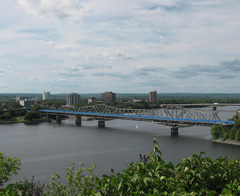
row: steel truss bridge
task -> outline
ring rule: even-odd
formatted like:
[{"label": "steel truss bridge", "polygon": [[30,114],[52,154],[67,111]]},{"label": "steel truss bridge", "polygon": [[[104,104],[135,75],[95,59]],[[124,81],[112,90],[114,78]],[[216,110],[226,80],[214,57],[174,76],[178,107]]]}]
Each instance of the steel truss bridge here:
[{"label": "steel truss bridge", "polygon": [[116,119],[128,120],[147,121],[155,122],[163,125],[171,127],[171,133],[173,134],[178,132],[178,128],[183,127],[196,126],[200,126],[225,125],[233,125],[235,121],[221,121],[216,111],[200,111],[178,107],[163,107],[159,109],[134,109],[118,108],[102,104],[97,105],[81,107],[67,106],[62,106],[58,108],[52,108],[45,110],[38,110],[42,113],[49,117],[54,116],[56,117],[57,122],[61,122],[66,116],[76,116],[76,125],[81,126],[81,117],[83,116],[92,118],[98,121],[98,127],[105,127],[105,121]]}]

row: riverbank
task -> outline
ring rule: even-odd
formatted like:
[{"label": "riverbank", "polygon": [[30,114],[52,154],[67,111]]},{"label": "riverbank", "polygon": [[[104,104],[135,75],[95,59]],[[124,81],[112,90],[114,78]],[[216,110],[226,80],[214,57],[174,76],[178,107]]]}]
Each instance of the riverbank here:
[{"label": "riverbank", "polygon": [[40,119],[41,120],[31,120],[33,121],[25,120],[14,120],[10,121],[12,120],[8,121],[0,121],[0,125],[13,124],[18,123],[33,124],[44,122],[44,121]]},{"label": "riverbank", "polygon": [[226,144],[233,145],[239,145],[240,147],[240,142],[235,140],[232,140],[228,139],[224,141],[225,140],[220,139],[214,140],[216,139],[212,139],[213,142]]}]

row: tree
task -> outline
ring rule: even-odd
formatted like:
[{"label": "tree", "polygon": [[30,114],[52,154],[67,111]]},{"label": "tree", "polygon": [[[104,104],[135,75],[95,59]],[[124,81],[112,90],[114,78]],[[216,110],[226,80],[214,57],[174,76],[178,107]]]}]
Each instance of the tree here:
[{"label": "tree", "polygon": [[33,111],[29,111],[29,113],[28,111],[24,117],[24,120],[28,120],[39,119],[40,117],[40,116],[39,112]]},{"label": "tree", "polygon": [[19,167],[21,164],[20,159],[13,157],[8,157],[4,156],[2,152],[0,152],[0,187],[3,186],[4,183],[10,180],[12,175],[16,175],[18,170],[20,169]]},{"label": "tree", "polygon": [[234,140],[235,138],[235,137],[237,130],[236,131],[235,127],[232,127],[229,134],[229,139]]},{"label": "tree", "polygon": [[224,131],[223,138],[224,141],[228,139],[229,137],[229,131],[225,132]]},{"label": "tree", "polygon": [[213,137],[213,139],[217,139],[222,137],[224,132],[224,131],[221,126],[215,125],[213,127],[212,125],[211,132],[211,133]]},{"label": "tree", "polygon": [[1,114],[1,119],[6,120],[8,120],[12,118],[12,116],[10,112],[4,112],[2,116]]},{"label": "tree", "polygon": [[235,135],[235,140],[240,141],[240,130],[238,130]]}]

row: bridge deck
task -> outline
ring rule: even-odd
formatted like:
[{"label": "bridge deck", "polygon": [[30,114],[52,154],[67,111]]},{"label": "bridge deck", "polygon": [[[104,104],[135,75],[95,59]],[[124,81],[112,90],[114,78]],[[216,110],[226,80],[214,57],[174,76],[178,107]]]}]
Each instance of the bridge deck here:
[{"label": "bridge deck", "polygon": [[150,121],[166,123],[170,123],[189,124],[201,126],[208,126],[221,124],[226,125],[232,125],[236,122],[232,121],[228,121],[210,120],[197,119],[185,118],[172,118],[168,117],[152,116],[128,115],[130,114],[116,114],[100,113],[80,112],[72,111],[52,110],[39,110],[39,112],[40,112],[57,115],[68,115],[85,116],[94,117],[100,119],[118,119],[133,120]]}]

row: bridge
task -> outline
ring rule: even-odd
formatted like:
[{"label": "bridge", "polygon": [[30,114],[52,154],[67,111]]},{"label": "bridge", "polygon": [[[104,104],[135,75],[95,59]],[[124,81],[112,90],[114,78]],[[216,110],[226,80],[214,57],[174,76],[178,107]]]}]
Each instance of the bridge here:
[{"label": "bridge", "polygon": [[176,107],[163,107],[159,109],[134,109],[118,108],[109,106],[109,105],[100,104],[98,105],[81,107],[67,106],[62,106],[58,108],[43,109],[38,111],[45,115],[48,119],[54,118],[59,124],[64,119],[74,115],[75,119],[75,124],[80,127],[82,123],[82,117],[89,117],[93,119],[98,121],[98,127],[105,127],[105,121],[117,119],[127,120],[146,121],[156,122],[157,123],[171,128],[171,134],[178,134],[178,128],[184,127],[197,126],[228,125],[233,125],[235,121],[221,121],[216,111],[199,111],[195,110]]}]

